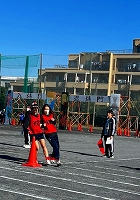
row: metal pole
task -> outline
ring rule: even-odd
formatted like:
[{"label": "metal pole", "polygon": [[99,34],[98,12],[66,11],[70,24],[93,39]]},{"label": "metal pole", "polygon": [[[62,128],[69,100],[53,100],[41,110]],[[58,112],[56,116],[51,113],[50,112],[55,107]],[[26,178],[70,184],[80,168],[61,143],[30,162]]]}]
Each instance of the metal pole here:
[{"label": "metal pole", "polygon": [[[91,95],[91,86],[92,78],[92,74],[91,69],[92,71],[91,67],[92,69],[92,63],[90,58],[90,76],[89,89],[89,95]],[[87,113],[90,114],[90,102],[88,100],[87,107]],[[88,119],[87,117],[86,123],[88,124]]]},{"label": "metal pole", "polygon": [[39,87],[39,93],[41,93],[41,82],[42,76],[41,78],[42,65],[42,52],[40,55],[40,64],[39,77],[39,84],[40,82]]},{"label": "metal pole", "polygon": [[64,88],[64,92],[67,92],[67,71],[64,75],[64,85],[65,83]]},{"label": "metal pole", "polygon": [[128,107],[127,120],[127,130],[131,129],[130,128],[130,122],[131,124],[130,115],[130,106],[131,98],[131,94],[130,87],[132,79],[132,75],[128,75]]},{"label": "metal pole", "polygon": [[24,84],[23,91],[24,93],[28,93],[28,76],[29,62],[29,56],[26,56],[26,62],[25,69],[24,80]]},{"label": "metal pole", "polygon": [[[94,128],[95,115],[96,109],[96,102],[94,102],[93,113],[93,120],[92,124]],[[98,79],[96,79],[95,90],[95,95],[97,95],[97,85]]]},{"label": "metal pole", "polygon": [[0,55],[0,96],[1,94],[1,53]]},{"label": "metal pole", "polygon": [[[39,76],[39,88],[38,93],[42,93],[41,88],[41,83],[42,77],[41,77],[42,63],[42,52],[40,55],[40,63]],[[40,97],[38,100],[39,107],[40,109],[40,105],[41,101],[40,103]]]}]

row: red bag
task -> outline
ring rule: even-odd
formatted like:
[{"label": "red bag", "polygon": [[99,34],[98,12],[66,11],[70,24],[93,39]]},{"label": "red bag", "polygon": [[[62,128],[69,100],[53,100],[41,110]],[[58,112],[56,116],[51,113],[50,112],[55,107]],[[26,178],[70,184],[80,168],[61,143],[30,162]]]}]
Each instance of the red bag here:
[{"label": "red bag", "polygon": [[100,151],[104,156],[105,152],[102,139],[99,139],[99,141],[97,143],[98,146]]}]

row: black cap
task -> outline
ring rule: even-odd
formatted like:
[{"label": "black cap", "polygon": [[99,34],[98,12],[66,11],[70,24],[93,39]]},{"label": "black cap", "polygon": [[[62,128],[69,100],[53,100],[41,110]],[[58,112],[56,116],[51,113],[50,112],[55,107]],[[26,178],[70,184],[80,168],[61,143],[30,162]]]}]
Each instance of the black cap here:
[{"label": "black cap", "polygon": [[109,113],[113,115],[113,111],[112,110],[108,110],[107,113]]}]

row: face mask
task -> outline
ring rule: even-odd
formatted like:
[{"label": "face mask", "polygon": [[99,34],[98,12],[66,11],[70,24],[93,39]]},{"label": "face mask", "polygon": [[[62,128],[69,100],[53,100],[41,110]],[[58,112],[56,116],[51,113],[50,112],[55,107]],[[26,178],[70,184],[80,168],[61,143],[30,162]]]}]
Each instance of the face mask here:
[{"label": "face mask", "polygon": [[47,115],[49,115],[49,110],[45,110],[44,113]]},{"label": "face mask", "polygon": [[27,111],[30,111],[30,108],[27,108]]}]

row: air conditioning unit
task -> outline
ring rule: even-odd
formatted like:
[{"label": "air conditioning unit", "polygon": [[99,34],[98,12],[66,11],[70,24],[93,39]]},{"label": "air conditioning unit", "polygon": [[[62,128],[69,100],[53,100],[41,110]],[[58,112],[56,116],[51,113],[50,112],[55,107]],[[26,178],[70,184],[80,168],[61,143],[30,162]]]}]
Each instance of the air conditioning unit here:
[{"label": "air conditioning unit", "polygon": [[79,68],[82,69],[83,69],[83,64],[80,64]]}]

